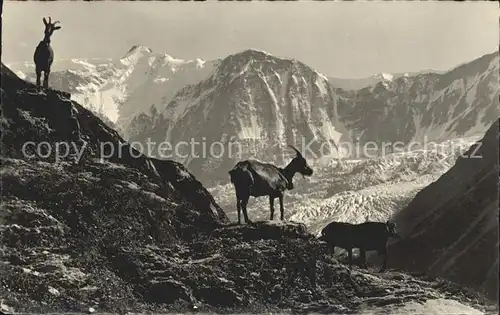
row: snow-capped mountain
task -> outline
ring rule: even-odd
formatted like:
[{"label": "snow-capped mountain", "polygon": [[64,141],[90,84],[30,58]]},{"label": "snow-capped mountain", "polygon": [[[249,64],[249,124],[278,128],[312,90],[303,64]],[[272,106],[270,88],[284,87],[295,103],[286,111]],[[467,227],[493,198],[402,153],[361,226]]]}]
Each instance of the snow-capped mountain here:
[{"label": "snow-capped mountain", "polygon": [[[125,127],[131,117],[149,109],[151,105],[160,104],[162,99],[167,99],[187,84],[195,83],[206,77],[212,70],[214,62],[200,59],[192,60],[183,60],[174,58],[167,54],[155,53],[146,46],[135,45],[121,58],[113,59],[107,58],[56,60],[53,65],[50,77],[50,86],[56,89],[71,93],[72,99],[87,107],[103,113],[113,122],[117,122],[120,127]],[[8,64],[8,66],[20,77],[34,83],[36,77],[33,62]]]},{"label": "snow-capped mountain", "polygon": [[[331,143],[358,141],[361,146],[369,141],[403,141],[406,146],[412,141],[443,140],[480,134],[499,116],[498,102],[499,92],[499,63],[498,52],[484,56],[444,73],[420,73],[380,74],[370,77],[376,84],[357,90],[340,89],[333,78],[328,79],[322,74],[299,61],[280,58],[259,50],[248,50],[214,61],[176,59],[166,54],[155,53],[145,46],[134,46],[121,59],[75,59],[55,62],[51,76],[51,86],[72,93],[72,98],[89,107],[95,104],[94,111],[103,113],[118,123],[127,139],[145,142],[149,139],[157,143],[167,140],[173,145],[183,142],[200,142],[194,152],[189,145],[182,145],[177,157],[191,151],[187,157],[178,159],[188,164],[195,174],[200,175],[209,169],[227,179],[226,174],[215,171],[221,167],[226,171],[239,158],[254,157],[280,163],[286,144],[293,144],[300,149],[314,140],[306,154],[310,158],[331,152]],[[224,149],[223,158],[195,158],[203,151],[209,156],[210,145],[217,141]],[[28,64],[12,65],[17,73],[34,81],[33,65]],[[230,139],[239,143],[231,153],[232,158],[227,158]],[[219,156],[221,148],[216,146],[212,155]]]},{"label": "snow-capped mountain", "polygon": [[[339,121],[336,111],[335,96],[325,76],[299,61],[279,58],[258,50],[246,50],[223,59],[208,78],[195,84],[189,85],[177,93],[171,101],[165,102],[161,117],[154,121],[142,115],[132,122],[129,131],[129,140],[146,141],[150,136],[154,142],[167,140],[174,144],[183,141],[188,142],[192,140],[207,143],[207,152],[210,145],[216,142],[221,142],[225,150],[222,158],[212,157],[220,153],[220,148],[215,149],[216,153],[201,159],[184,160],[194,172],[200,174],[209,168],[213,173],[223,165],[226,170],[236,159],[253,156],[259,158],[266,157],[277,161],[288,143],[300,148],[315,140],[311,147],[316,153],[321,149],[328,153],[330,143],[338,143],[347,132]],[[238,141],[236,156],[228,156],[230,143],[233,139]],[[199,146],[194,153],[201,156],[203,147]],[[228,174],[220,174],[224,179]]]},{"label": "snow-capped mountain", "polygon": [[[232,139],[238,140],[241,158],[253,157],[282,162],[280,155],[288,143],[302,147],[313,141],[306,154],[313,158],[330,153],[330,143],[358,141],[362,145],[370,141],[379,143],[401,141],[407,146],[413,141],[423,142],[479,135],[499,116],[498,103],[498,77],[499,61],[498,54],[490,54],[443,74],[435,73],[396,77],[386,74],[380,76],[383,80],[373,87],[369,87],[356,91],[348,91],[334,87],[325,76],[299,61],[278,58],[262,51],[248,50],[228,57],[221,61],[207,79],[179,90],[170,102],[164,102],[165,109],[156,117],[142,115],[133,120],[129,131],[130,139],[145,142],[148,137],[156,142],[166,140],[172,143],[194,139],[209,144],[219,141],[226,143]],[[226,178],[226,174],[216,171],[222,167],[226,170],[230,168],[237,158],[193,158],[200,151],[195,151],[182,162],[189,164],[195,174],[206,174],[207,169]]]},{"label": "snow-capped mountain", "polygon": [[391,81],[403,77],[412,77],[423,74],[432,73],[437,73],[441,74],[445,72],[433,70],[424,70],[417,72],[391,73],[379,73],[368,77],[358,78],[342,78],[330,76],[328,78],[329,81],[333,86],[347,90],[359,90],[366,87],[375,86],[378,82]]}]

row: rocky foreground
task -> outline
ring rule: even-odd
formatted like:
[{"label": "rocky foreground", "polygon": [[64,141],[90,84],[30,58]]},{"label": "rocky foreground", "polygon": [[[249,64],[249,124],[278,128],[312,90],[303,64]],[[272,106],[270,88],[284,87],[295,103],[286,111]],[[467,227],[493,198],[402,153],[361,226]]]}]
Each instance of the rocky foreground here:
[{"label": "rocky foreground", "polygon": [[[444,281],[418,278],[396,271],[380,273],[370,270],[350,269],[332,257],[323,243],[319,243],[302,224],[260,223],[250,226],[224,225],[194,238],[183,229],[182,220],[193,220],[196,212],[183,214],[182,205],[163,198],[146,188],[146,182],[124,178],[124,168],[95,164],[85,173],[72,171],[70,165],[57,166],[6,159],[3,170],[7,183],[2,206],[2,238],[0,278],[0,297],[4,310],[23,312],[152,312],[194,311],[211,312],[292,312],[355,313],[377,307],[400,306],[406,303],[446,298],[456,299],[481,309],[486,306],[480,299]],[[28,199],[20,193],[30,185],[34,194],[44,194],[44,199]],[[177,224],[176,235],[168,236],[168,227]],[[59,186],[72,187],[66,195],[61,194]],[[104,177],[109,186],[98,186]],[[68,206],[65,200],[73,200],[74,206]],[[55,185],[42,182],[50,178]],[[108,194],[98,194],[105,187]],[[184,218],[174,222],[173,216]],[[101,206],[91,205],[98,200]]]},{"label": "rocky foreground", "polygon": [[[230,224],[226,216],[203,186],[179,163],[157,160],[142,156],[134,158],[129,155],[112,155],[105,160],[96,155],[102,142],[123,143],[123,139],[98,118],[60,92],[50,90],[43,94],[36,93],[33,87],[2,66],[2,133],[1,154],[2,198],[0,217],[0,307],[3,312],[111,312],[115,313],[136,312],[289,312],[354,313],[384,306],[399,306],[405,303],[454,298],[483,310],[488,310],[488,302],[445,281],[411,276],[398,271],[379,273],[369,270],[351,269],[331,256],[324,245],[309,233],[304,225],[291,223],[260,223],[238,226]],[[29,158],[21,153],[22,145],[27,141],[55,143],[65,141],[87,146],[80,160],[73,154],[57,161],[54,156]]]}]

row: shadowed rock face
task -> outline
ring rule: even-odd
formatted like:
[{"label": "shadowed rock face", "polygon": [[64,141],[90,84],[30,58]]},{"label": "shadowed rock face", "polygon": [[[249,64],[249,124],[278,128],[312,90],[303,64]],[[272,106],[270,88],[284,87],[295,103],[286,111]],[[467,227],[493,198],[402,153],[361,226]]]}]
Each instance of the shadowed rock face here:
[{"label": "shadowed rock face", "polygon": [[461,157],[451,169],[436,181],[418,193],[412,202],[400,213],[395,217],[403,240],[396,243],[388,249],[390,267],[398,268],[446,278],[487,293],[490,298],[498,299],[498,179],[499,171],[498,167],[499,147],[498,133],[499,125],[498,119],[489,129],[483,139],[475,144]]},{"label": "shadowed rock face", "polygon": [[[208,149],[215,142],[223,142],[225,147],[223,154],[218,146],[211,154],[200,145],[185,150],[182,154],[191,154],[191,158],[181,159],[203,182],[228,180],[225,172],[240,160],[255,158],[285,165],[289,160],[283,156],[286,144],[293,144],[302,150],[306,157],[313,159],[328,154],[330,149],[335,156],[338,151],[326,144],[331,143],[358,141],[361,147],[367,143],[404,142],[406,146],[413,141],[421,143],[482,134],[500,114],[497,106],[499,61],[498,52],[486,55],[442,74],[428,73],[400,77],[358,90],[348,91],[339,88],[315,70],[298,61],[278,58],[260,51],[248,50],[228,57],[218,63],[211,76],[195,84],[188,85],[158,106],[158,112],[138,114],[125,129],[127,139],[146,143],[149,139],[157,143],[167,140],[172,143],[196,141],[205,143]],[[229,141],[237,141],[229,155]]]}]

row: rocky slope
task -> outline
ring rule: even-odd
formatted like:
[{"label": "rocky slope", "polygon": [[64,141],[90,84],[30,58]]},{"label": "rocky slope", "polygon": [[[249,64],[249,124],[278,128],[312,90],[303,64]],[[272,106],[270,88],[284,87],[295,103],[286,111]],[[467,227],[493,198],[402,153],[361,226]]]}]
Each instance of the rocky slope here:
[{"label": "rocky slope", "polygon": [[463,156],[459,158],[453,167],[436,181],[418,193],[408,206],[394,217],[404,239],[389,248],[392,267],[423,273],[433,276],[445,277],[486,293],[493,299],[498,299],[498,189],[499,169],[498,164],[499,154],[498,119],[489,129],[483,139],[474,144]]},{"label": "rocky slope", "polygon": [[[254,312],[286,311],[337,313],[370,312],[375,309],[407,307],[414,307],[415,303],[440,302],[461,292],[458,288],[443,281],[417,278],[394,271],[378,274],[363,270],[349,269],[331,257],[324,246],[300,224],[258,223],[252,226],[232,226],[211,196],[182,165],[168,160],[160,161],[126,150],[120,154],[106,151],[107,159],[98,150],[101,144],[108,142],[129,147],[115,132],[82,106],[70,100],[67,93],[51,90],[43,94],[35,93],[33,85],[21,80],[2,64],[2,120],[1,167],[2,181],[2,198],[0,222],[0,307],[3,312],[141,312]],[[32,150],[21,151],[25,141],[46,142],[53,148],[64,143],[74,144],[72,155],[57,160],[53,151],[44,158],[40,156],[30,157]],[[485,309],[472,294],[462,300],[480,309]],[[472,314],[481,314],[476,310],[462,305],[460,309]],[[74,159],[82,147],[86,147],[80,159]]]},{"label": "rocky slope", "polygon": [[[160,181],[169,182],[183,194],[192,197],[192,189],[184,189],[184,186],[195,185],[201,187],[199,191],[200,204],[211,209],[215,219],[225,219],[225,215],[215,203],[213,199],[195,178],[179,163],[148,158],[127,144],[117,133],[89,111],[74,101],[70,101],[67,93],[52,90],[48,90],[46,94],[38,95],[33,85],[20,79],[6,67],[2,65],[2,140],[1,147],[3,156],[18,158],[25,158],[30,156],[41,157],[47,162],[74,161],[78,158],[80,164],[90,160],[100,160],[104,157],[109,161],[123,164],[136,169]],[[56,155],[56,143],[61,143]],[[26,146],[30,141],[34,144]],[[43,146],[44,142],[51,146]],[[58,154],[62,158],[57,159]],[[39,146],[40,150],[35,149]]]},{"label": "rocky slope", "polygon": [[[313,141],[310,149],[318,153],[322,144],[327,145],[333,141],[337,143],[346,132],[338,120],[335,103],[335,96],[332,92],[326,77],[299,61],[277,58],[265,52],[254,50],[248,50],[229,56],[220,62],[210,77],[196,84],[189,85],[177,93],[171,101],[164,104],[163,119],[152,117],[144,124],[144,117],[131,123],[139,126],[142,132],[130,135],[130,140],[145,142],[148,138],[157,143],[166,140],[174,144],[184,141],[194,141],[206,143],[206,150],[199,144],[193,151],[189,148],[182,150],[178,155],[191,155],[183,160],[194,173],[200,175],[210,172],[226,180],[226,174],[237,158],[254,157],[278,161],[283,160],[283,151],[286,144],[294,144],[299,148]],[[330,146],[323,146],[324,154],[329,152]],[[233,140],[237,141],[236,147],[230,146]],[[211,144],[218,143],[210,152]],[[196,155],[205,157],[200,159]]]},{"label": "rocky slope", "polygon": [[[118,134],[82,106],[69,100],[66,93],[50,90],[45,94],[38,94],[32,85],[20,79],[2,64],[2,143],[2,214],[0,219],[2,240],[2,297],[21,307],[63,308],[78,309],[77,299],[101,297],[106,305],[122,299],[133,302],[133,294],[106,263],[107,251],[122,246],[142,246],[146,244],[160,244],[182,239],[187,240],[209,231],[227,221],[227,217],[200,183],[180,163],[152,159],[142,156],[128,146]],[[107,160],[100,159],[101,146],[105,143],[112,144],[116,149],[121,143],[123,151],[106,152]],[[34,146],[22,147],[29,141],[49,145],[35,153]],[[60,149],[60,158],[56,159],[55,151],[58,144],[61,149],[65,143],[72,149],[68,155]],[[54,305],[40,305],[51,294],[58,298]],[[105,285],[106,278],[111,282]]]},{"label": "rocky slope", "polygon": [[[357,159],[339,161],[331,161],[325,164],[316,163],[312,165],[315,174],[311,177],[303,178],[297,176],[293,190],[287,192],[284,201],[286,219],[305,224],[311,233],[318,234],[322,228],[332,221],[338,221],[354,223],[360,223],[366,220],[385,222],[402,209],[406,207],[419,191],[435,181],[455,164],[456,159],[470,147],[480,137],[472,137],[438,143],[425,149],[394,153],[379,157],[361,160]],[[232,221],[237,220],[236,204],[234,186],[230,183],[223,185],[217,185],[209,188],[217,203],[221,206]],[[269,219],[269,201],[265,198],[251,198],[248,207],[250,217],[257,219]]]}]

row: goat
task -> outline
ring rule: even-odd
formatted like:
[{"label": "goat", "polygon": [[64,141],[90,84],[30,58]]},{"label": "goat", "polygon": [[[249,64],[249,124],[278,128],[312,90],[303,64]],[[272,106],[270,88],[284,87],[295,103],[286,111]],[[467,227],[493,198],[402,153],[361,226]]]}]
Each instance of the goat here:
[{"label": "goat", "polygon": [[52,23],[50,16],[48,21],[43,17],[43,22],[45,26],[44,36],[43,40],[39,42],[38,46],[36,47],[33,59],[35,64],[36,74],[36,85],[38,89],[40,86],[40,81],[41,73],[44,72],[44,79],[43,84],[44,88],[48,88],[48,81],[50,73],[51,66],[53,62],[54,58],[54,53],[50,45],[50,38],[55,30],[61,29],[61,26],[55,26],[59,21]]},{"label": "goat", "polygon": [[386,223],[380,222],[366,222],[359,224],[353,224],[341,222],[332,222],[325,227],[321,232],[320,240],[325,241],[333,250],[336,246],[348,250],[349,267],[352,265],[352,248],[360,248],[360,256],[363,268],[366,268],[366,250],[376,250],[379,255],[384,255],[384,260],[380,272],[386,271],[387,257],[386,247],[388,238],[392,237],[401,239],[396,230],[396,224],[388,221]]},{"label": "goat", "polygon": [[269,163],[265,163],[255,160],[247,160],[238,162],[233,169],[229,171],[230,179],[234,186],[237,200],[238,224],[241,224],[241,210],[243,213],[245,222],[252,223],[248,218],[247,209],[248,200],[250,196],[257,197],[268,196],[270,205],[270,220],[273,220],[274,214],[274,199],[279,198],[281,216],[281,220],[284,220],[283,196],[285,190],[293,189],[293,177],[297,172],[305,176],[311,176],[314,172],[308,165],[306,160],[298,150],[290,145],[290,146],[297,154],[285,168],[281,168]]}]

